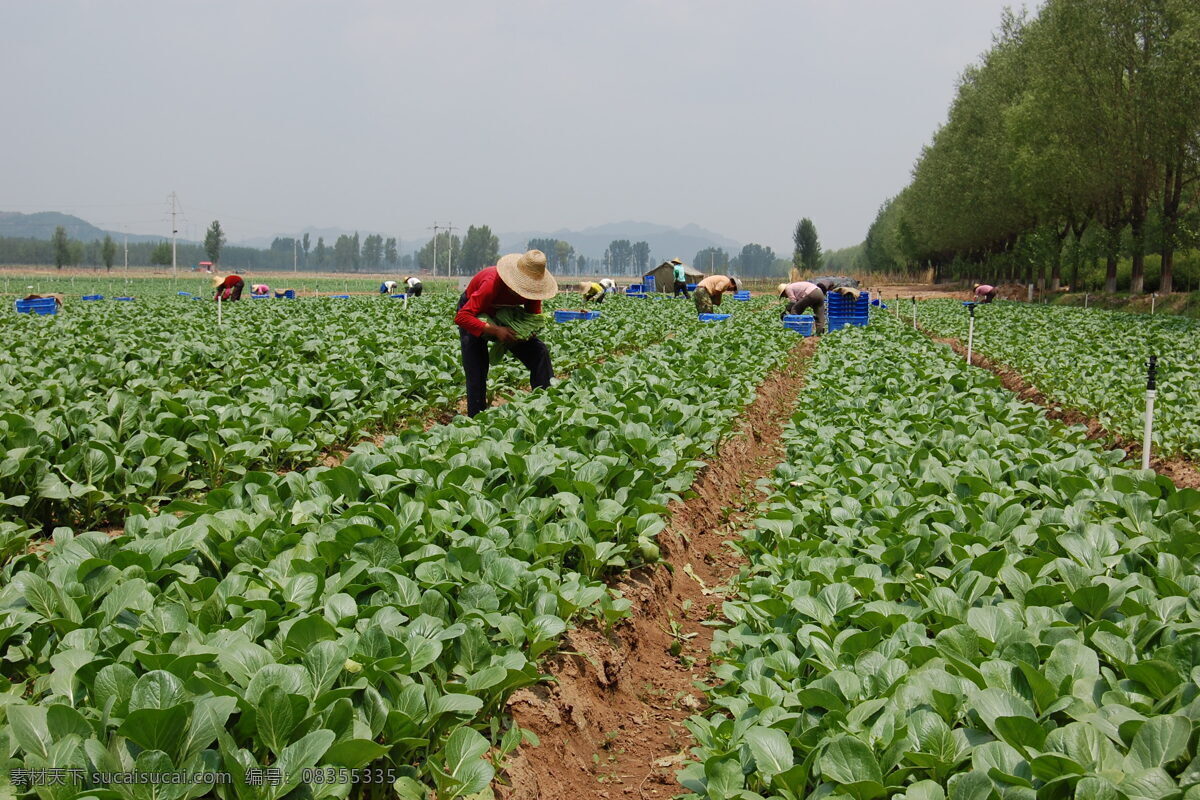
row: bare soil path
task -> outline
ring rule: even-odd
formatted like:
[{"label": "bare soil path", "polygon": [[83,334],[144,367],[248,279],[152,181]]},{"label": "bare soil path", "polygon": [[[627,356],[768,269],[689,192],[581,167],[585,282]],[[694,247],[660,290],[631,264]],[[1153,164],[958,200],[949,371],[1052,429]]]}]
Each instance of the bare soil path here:
[{"label": "bare soil path", "polygon": [[692,740],[681,722],[704,706],[701,686],[713,682],[710,659],[712,628],[704,623],[719,619],[726,586],[742,564],[728,544],[764,497],[757,485],[784,457],[781,435],[804,383],[804,369],[818,342],[807,338],[795,344],[784,367],[768,375],[717,454],[698,475],[687,500],[672,505],[670,525],[659,537],[664,563],[628,572],[615,585],[632,603],[631,617],[608,632],[592,623],[568,632],[562,651],[545,665],[557,681],[516,692],[508,707],[520,727],[533,730],[541,740],[540,747],[522,746],[494,786],[498,796],[510,800],[552,800],[556,798],[668,798],[682,791],[673,777],[684,761]]}]

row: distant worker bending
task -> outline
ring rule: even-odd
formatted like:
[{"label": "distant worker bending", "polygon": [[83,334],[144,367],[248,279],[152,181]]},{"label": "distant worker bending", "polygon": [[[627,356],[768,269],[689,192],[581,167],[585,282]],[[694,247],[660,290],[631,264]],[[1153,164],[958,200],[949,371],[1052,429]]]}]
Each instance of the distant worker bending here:
[{"label": "distant worker bending", "polygon": [[236,275],[231,275],[224,277],[218,276],[214,276],[212,280],[212,284],[215,290],[214,299],[231,302],[240,300],[245,284],[243,277]]},{"label": "distant worker bending", "polygon": [[809,309],[814,311],[816,331],[819,335],[824,332],[826,325],[825,294],[821,287],[816,284],[806,281],[799,281],[788,284],[779,284],[778,288],[781,298],[785,299],[785,307],[784,314],[798,315]]},{"label": "distant worker bending", "polygon": [[605,289],[599,282],[585,282],[580,284],[580,288],[583,302],[593,302],[598,303],[603,302],[605,295]]},{"label": "distant worker bending", "polygon": [[481,319],[484,315],[494,317],[498,308],[505,306],[520,306],[530,314],[542,314],[542,301],[554,297],[558,291],[557,281],[547,269],[545,254],[537,249],[521,254],[509,254],[500,258],[496,266],[487,267],[475,275],[460,298],[454,320],[460,329],[461,354],[466,381],[468,415],[475,416],[487,408],[487,378],[489,367],[488,340],[503,342],[513,355],[529,369],[531,388],[548,388],[553,374],[549,350],[536,335],[520,341],[511,328]]},{"label": "distant worker bending", "polygon": [[606,293],[615,293],[617,290],[616,283],[610,278],[602,278],[599,282],[604,289]]},{"label": "distant worker bending", "polygon": [[738,279],[723,275],[712,275],[702,279],[698,284],[693,294],[693,298],[697,309],[697,313],[713,313],[713,306],[720,306],[724,294],[728,292],[737,292],[740,288],[740,283]]},{"label": "distant worker bending", "polygon": [[381,283],[379,291],[380,294],[394,294],[397,286],[397,282],[393,280],[386,280]]},{"label": "distant worker bending", "polygon": [[407,294],[413,297],[420,297],[423,291],[423,285],[420,279],[413,276],[406,276],[405,281]]},{"label": "distant worker bending", "polygon": [[687,279],[685,266],[680,259],[676,258],[670,262],[673,266],[673,297],[678,297],[681,292],[686,300],[689,296],[687,285]]},{"label": "distant worker bending", "polygon": [[974,290],[975,300],[982,303],[987,304],[991,303],[996,297],[997,291],[994,286],[986,284],[975,284]]}]

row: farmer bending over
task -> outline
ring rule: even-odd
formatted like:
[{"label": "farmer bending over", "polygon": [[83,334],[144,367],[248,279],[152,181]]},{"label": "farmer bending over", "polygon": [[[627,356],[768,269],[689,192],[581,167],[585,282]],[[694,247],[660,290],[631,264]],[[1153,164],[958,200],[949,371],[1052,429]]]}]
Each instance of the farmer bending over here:
[{"label": "farmer bending over", "polygon": [[413,297],[420,297],[423,291],[423,286],[420,279],[412,276],[406,276],[405,281],[408,294]]},{"label": "farmer bending over", "polygon": [[974,289],[975,301],[987,304],[991,303],[996,297],[997,291],[994,286],[986,284],[975,284]]},{"label": "farmer bending over", "polygon": [[785,307],[784,314],[798,315],[807,309],[812,309],[815,317],[816,332],[820,334],[824,332],[826,324],[825,293],[819,285],[806,281],[800,281],[788,284],[779,284],[780,297],[785,299]]},{"label": "farmer bending over", "polygon": [[583,302],[594,302],[599,303],[603,301],[605,296],[605,289],[599,282],[585,282],[580,284],[580,290],[582,293],[582,298]]},{"label": "farmer bending over", "polygon": [[724,292],[734,292],[740,289],[740,283],[738,279],[722,275],[712,275],[700,280],[693,294],[693,298],[696,305],[697,313],[712,313],[714,306],[720,306]]},{"label": "farmer bending over", "polygon": [[386,280],[381,283],[379,291],[380,294],[390,294],[394,293],[397,285],[397,282],[393,280]]},{"label": "farmer bending over", "polygon": [[553,374],[549,352],[544,343],[535,336],[519,341],[512,329],[479,319],[481,315],[494,316],[497,308],[504,306],[522,306],[527,313],[541,314],[543,300],[554,297],[558,290],[556,279],[548,272],[544,252],[531,250],[523,254],[508,254],[500,258],[497,265],[485,268],[472,278],[458,303],[455,321],[459,328],[469,416],[476,416],[487,407],[488,341],[495,340],[506,344],[513,354],[529,369],[531,388],[547,388]]},{"label": "farmer bending over", "polygon": [[602,278],[599,282],[606,293],[616,293],[616,283],[610,278]]},{"label": "farmer bending over", "polygon": [[237,275],[230,275],[223,278],[219,276],[214,276],[212,280],[212,284],[215,290],[214,300],[220,299],[224,301],[239,301],[245,285],[243,278]]}]

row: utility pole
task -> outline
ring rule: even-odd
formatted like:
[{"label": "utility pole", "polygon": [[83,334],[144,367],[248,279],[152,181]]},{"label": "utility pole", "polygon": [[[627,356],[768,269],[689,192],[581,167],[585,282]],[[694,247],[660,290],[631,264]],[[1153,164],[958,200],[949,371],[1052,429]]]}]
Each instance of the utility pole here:
[{"label": "utility pole", "polygon": [[439,225],[436,221],[431,228],[427,228],[433,230],[433,274],[436,275],[438,265],[437,258],[437,238],[439,229]]},{"label": "utility pole", "polygon": [[293,269],[295,275],[297,273],[298,251],[298,238],[294,236],[293,243]]},{"label": "utility pole", "polygon": [[176,193],[173,191],[170,196],[171,203],[172,235],[172,274],[173,280],[177,280],[177,249],[176,238],[177,234],[176,215]]},{"label": "utility pole", "polygon": [[457,229],[450,222],[446,228],[448,235],[448,266],[447,277],[451,277],[452,269],[453,245],[453,231]]},{"label": "utility pole", "polygon": [[124,237],[124,275],[126,284],[128,284],[128,234],[126,230]]}]

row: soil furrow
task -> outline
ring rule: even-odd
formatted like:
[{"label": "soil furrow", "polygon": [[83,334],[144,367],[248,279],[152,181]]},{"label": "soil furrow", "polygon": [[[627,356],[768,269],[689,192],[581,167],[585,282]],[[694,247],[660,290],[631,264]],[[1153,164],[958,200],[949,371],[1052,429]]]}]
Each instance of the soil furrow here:
[{"label": "soil furrow", "polygon": [[[972,351],[972,365],[988,370],[999,378],[1004,387],[1018,395],[1021,399],[1042,406],[1049,418],[1071,425],[1083,425],[1086,429],[1088,437],[1111,448],[1124,451],[1127,460],[1140,467],[1142,450],[1141,443],[1106,429],[1100,422],[1077,409],[1064,406],[1045,395],[1040,389],[1030,383],[1017,371],[1006,365],[996,362],[976,351]],[[1152,456],[1151,469],[1171,479],[1178,487],[1200,488],[1200,467],[1183,457],[1165,458]],[[948,345],[957,353],[965,358],[967,348],[957,339],[936,336],[922,327],[922,332],[933,340]]]},{"label": "soil furrow", "polygon": [[586,624],[567,633],[562,651],[544,665],[556,681],[516,692],[507,704],[518,725],[537,734],[540,747],[522,746],[494,786],[499,797],[517,800],[568,798],[667,798],[681,791],[673,776],[685,760],[692,740],[681,722],[704,706],[703,685],[715,682],[711,663],[712,621],[719,619],[725,590],[742,563],[728,543],[764,497],[756,484],[783,459],[782,433],[804,382],[804,368],[818,341],[806,338],[794,346],[784,367],[773,372],[759,385],[755,399],[694,481],[686,500],[672,505],[669,527],[658,536],[664,563],[627,572],[614,585],[632,602],[631,616],[607,633],[600,624]]}]

